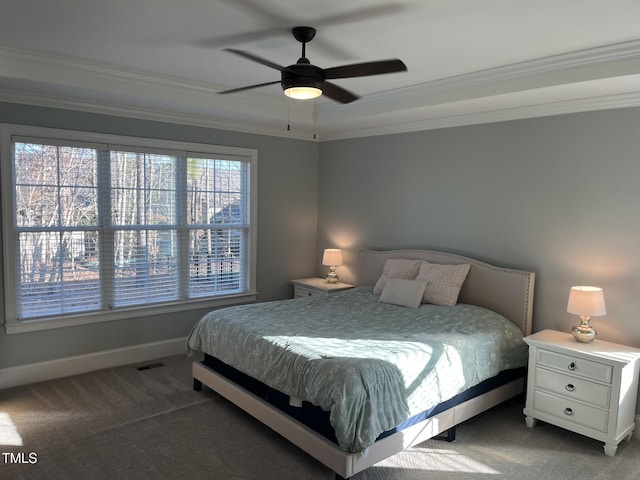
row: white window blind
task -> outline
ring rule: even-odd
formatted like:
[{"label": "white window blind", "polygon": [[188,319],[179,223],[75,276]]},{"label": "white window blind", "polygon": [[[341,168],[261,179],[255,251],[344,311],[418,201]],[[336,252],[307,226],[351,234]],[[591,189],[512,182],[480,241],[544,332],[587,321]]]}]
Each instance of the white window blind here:
[{"label": "white window blind", "polygon": [[130,307],[186,301],[247,292],[252,288],[252,247],[250,158],[239,155],[204,153],[187,153],[187,149],[120,144],[56,140],[38,137],[18,136],[12,138],[14,207],[12,212],[17,321],[115,310]]}]

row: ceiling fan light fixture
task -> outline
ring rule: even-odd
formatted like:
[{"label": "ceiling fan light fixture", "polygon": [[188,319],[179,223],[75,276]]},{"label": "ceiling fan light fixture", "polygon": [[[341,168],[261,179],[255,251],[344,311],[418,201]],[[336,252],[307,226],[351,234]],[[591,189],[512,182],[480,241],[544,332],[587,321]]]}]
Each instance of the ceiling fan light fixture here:
[{"label": "ceiling fan light fixture", "polygon": [[325,84],[325,78],[322,69],[313,65],[309,64],[307,59],[303,57],[299,59],[297,63],[282,70],[281,79],[281,85],[284,92],[288,97],[301,100],[311,99],[319,97],[323,92],[323,88]]},{"label": "ceiling fan light fixture", "polygon": [[301,86],[294,86],[288,88],[284,90],[285,95],[291,98],[300,100],[304,100],[316,98],[322,95],[322,90],[318,88],[313,87]]}]

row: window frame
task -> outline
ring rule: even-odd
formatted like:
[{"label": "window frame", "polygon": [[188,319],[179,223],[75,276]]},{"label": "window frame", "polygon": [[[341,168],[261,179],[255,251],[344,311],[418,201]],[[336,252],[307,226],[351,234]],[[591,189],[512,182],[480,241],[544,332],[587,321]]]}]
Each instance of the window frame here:
[{"label": "window frame", "polygon": [[[258,150],[249,148],[117,135],[10,124],[0,124],[0,163],[2,215],[2,241],[4,293],[5,332],[9,334],[89,324],[107,321],[131,319],[198,309],[213,308],[255,301],[257,297],[256,286],[257,270],[257,182]],[[14,227],[15,205],[15,173],[12,150],[14,137],[21,137],[59,142],[71,145],[78,143],[117,148],[122,146],[186,157],[190,151],[200,156],[247,159],[249,182],[249,229],[246,265],[248,269],[247,278],[248,291],[201,298],[164,302],[160,304],[120,307],[116,309],[58,315],[43,318],[17,320],[16,233]]]}]

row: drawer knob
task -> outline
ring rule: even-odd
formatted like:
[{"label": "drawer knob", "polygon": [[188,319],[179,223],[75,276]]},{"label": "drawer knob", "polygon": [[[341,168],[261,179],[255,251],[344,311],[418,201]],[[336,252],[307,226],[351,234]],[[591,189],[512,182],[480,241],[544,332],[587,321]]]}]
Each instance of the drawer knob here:
[{"label": "drawer knob", "polygon": [[568,368],[570,371],[574,371],[576,368],[576,364],[575,362],[571,362],[568,366]]},{"label": "drawer knob", "polygon": [[572,384],[567,384],[565,388],[566,390],[570,392],[574,392],[575,390],[575,386]]},{"label": "drawer knob", "polygon": [[567,407],[564,411],[564,414],[568,416],[572,416],[574,412],[573,411],[571,408]]}]

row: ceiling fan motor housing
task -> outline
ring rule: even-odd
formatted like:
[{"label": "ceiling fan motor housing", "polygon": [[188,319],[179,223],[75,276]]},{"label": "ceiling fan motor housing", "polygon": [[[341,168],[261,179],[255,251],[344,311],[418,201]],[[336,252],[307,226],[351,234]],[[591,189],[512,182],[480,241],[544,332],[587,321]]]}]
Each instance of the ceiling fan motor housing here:
[{"label": "ceiling fan motor housing", "polygon": [[281,85],[284,90],[294,87],[311,87],[323,90],[325,83],[325,75],[323,69],[308,63],[297,63],[282,70],[281,75]]}]

